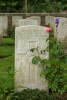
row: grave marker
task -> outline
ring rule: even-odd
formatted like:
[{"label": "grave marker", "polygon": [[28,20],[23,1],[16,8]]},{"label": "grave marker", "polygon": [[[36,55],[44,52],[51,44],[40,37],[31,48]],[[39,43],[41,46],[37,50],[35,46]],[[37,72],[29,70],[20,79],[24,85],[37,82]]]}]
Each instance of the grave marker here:
[{"label": "grave marker", "polygon": [[[40,77],[40,73],[42,69],[42,67],[37,65],[32,64],[32,58],[37,55],[39,54],[41,58],[49,59],[47,58],[49,58],[49,54],[47,50],[46,52],[43,56],[43,54],[41,54],[40,50],[43,50],[50,44],[46,41],[49,36],[49,33],[44,30],[47,28],[40,26],[32,25],[32,26],[30,25],[28,26],[26,26],[16,27],[15,40],[15,89],[16,91],[20,91],[24,89],[24,88],[28,88],[35,89],[37,88],[41,90],[48,90],[47,86],[48,87],[47,81],[45,84],[45,78]],[[33,53],[29,50],[33,48],[38,48],[39,53],[35,52],[34,51]]]},{"label": "grave marker", "polygon": [[[54,33],[56,38],[60,41],[63,42],[66,40],[67,42],[67,18],[58,17],[59,21],[59,24],[57,28],[56,27],[55,25],[55,33]],[[56,19],[56,18],[55,17],[55,19]]]},{"label": "grave marker", "polygon": [[37,20],[33,20],[33,19],[28,18],[26,19],[19,20],[19,26],[23,26],[30,25],[39,25],[38,21]]}]

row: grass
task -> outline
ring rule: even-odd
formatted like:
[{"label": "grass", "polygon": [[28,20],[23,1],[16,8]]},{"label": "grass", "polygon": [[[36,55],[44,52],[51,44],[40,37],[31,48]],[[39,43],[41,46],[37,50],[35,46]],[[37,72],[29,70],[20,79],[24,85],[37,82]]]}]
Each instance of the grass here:
[{"label": "grass", "polygon": [[14,52],[14,47],[12,46],[0,46],[0,58],[11,56],[12,56],[13,50]]},{"label": "grass", "polygon": [[2,46],[0,46],[0,100],[5,100],[3,97],[4,93],[8,92],[14,89],[14,45],[7,46],[9,45],[7,44],[14,44],[14,40],[10,38],[5,38],[4,37]]},{"label": "grass", "polygon": [[12,56],[9,57],[4,59],[0,61],[0,87],[1,91],[0,92],[4,91],[2,90],[11,89],[12,88],[13,90],[13,83],[14,69],[14,57]]},{"label": "grass", "polygon": [[3,45],[13,45],[14,43],[14,39],[10,38],[3,38]]},{"label": "grass", "polygon": [[14,39],[10,38],[4,38],[3,41],[2,45],[0,47],[0,58],[11,56],[12,56],[12,54],[14,51],[14,44],[13,46],[14,42]]}]

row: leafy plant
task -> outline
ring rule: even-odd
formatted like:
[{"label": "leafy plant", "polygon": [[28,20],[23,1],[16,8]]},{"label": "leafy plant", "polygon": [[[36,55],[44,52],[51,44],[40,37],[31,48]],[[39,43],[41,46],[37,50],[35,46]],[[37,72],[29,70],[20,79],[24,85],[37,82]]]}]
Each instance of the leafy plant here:
[{"label": "leafy plant", "polygon": [[25,90],[21,91],[23,92],[16,93],[12,96],[11,100],[55,100],[55,95],[52,94],[50,95],[44,91],[40,91],[37,89],[31,90],[33,89],[27,89]]},{"label": "leafy plant", "polygon": [[[61,94],[62,94],[67,91],[67,55],[65,54],[64,53],[64,47],[60,42],[56,40],[52,37],[50,37],[49,46],[49,59],[41,59],[39,56],[37,57],[33,57],[32,62],[34,64],[38,64],[39,61],[42,68],[43,66],[43,71],[41,72],[41,76],[45,76],[45,77],[48,82],[48,88],[51,89],[52,92],[57,92]],[[40,58],[40,59],[38,59],[36,58]]]},{"label": "leafy plant", "polygon": [[15,38],[15,26],[11,27],[13,28],[8,28],[7,31],[8,37],[11,38]]}]

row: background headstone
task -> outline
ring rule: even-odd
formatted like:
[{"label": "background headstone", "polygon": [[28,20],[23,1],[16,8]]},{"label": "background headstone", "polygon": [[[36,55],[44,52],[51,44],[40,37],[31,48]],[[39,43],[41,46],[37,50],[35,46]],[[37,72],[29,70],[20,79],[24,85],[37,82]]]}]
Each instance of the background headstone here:
[{"label": "background headstone", "polygon": [[55,24],[55,28],[54,31],[55,29],[54,35],[58,40],[62,42],[67,41],[67,18],[59,17],[55,17],[55,19],[58,18],[59,20],[59,24],[57,28],[56,29],[56,25]]},{"label": "background headstone", "polygon": [[0,16],[0,34],[4,35],[2,36],[7,36],[7,32],[8,24],[7,16]]},{"label": "background headstone", "polygon": [[[28,26],[24,26],[18,27],[16,28],[15,39],[15,89],[16,91],[20,91],[24,89],[25,88],[29,88],[33,89],[37,88],[41,90],[47,90],[48,85],[47,82],[45,84],[44,80],[45,82],[45,78],[41,78],[40,75],[40,73],[42,69],[42,67],[37,65],[32,64],[32,58],[37,55],[40,55],[41,58],[45,57],[43,58],[48,59],[49,57],[49,53],[47,50],[46,52],[43,56],[43,54],[41,54],[40,50],[43,50],[50,44],[46,41],[49,36],[49,33],[45,31],[45,27],[33,25],[32,26],[30,25]],[[29,50],[33,48],[38,48],[38,50],[39,52],[36,51],[32,53],[32,52]]]},{"label": "background headstone", "polygon": [[50,16],[45,16],[45,25],[50,25]]},{"label": "background headstone", "polygon": [[31,19],[36,20],[38,21],[38,25],[41,25],[41,20],[40,16],[30,16],[32,17],[27,17],[27,19]]},{"label": "background headstone", "polygon": [[36,20],[30,19],[29,18],[25,19],[19,20],[19,26],[23,26],[30,25],[39,25],[38,21]]},{"label": "background headstone", "polygon": [[12,19],[12,26],[14,26],[18,27],[18,20],[23,19],[22,16],[13,16]]}]

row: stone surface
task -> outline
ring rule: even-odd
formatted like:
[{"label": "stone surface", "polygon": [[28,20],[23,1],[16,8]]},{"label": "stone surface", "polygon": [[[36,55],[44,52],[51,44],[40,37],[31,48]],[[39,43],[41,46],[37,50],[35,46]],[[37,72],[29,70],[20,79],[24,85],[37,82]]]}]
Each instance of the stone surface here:
[{"label": "stone surface", "polygon": [[18,24],[18,20],[23,19],[22,16],[12,16],[12,26],[16,26],[17,28]]},{"label": "stone surface", "polygon": [[7,16],[0,16],[0,34],[4,35],[4,36],[8,35],[6,33],[8,27],[8,23]]},{"label": "stone surface", "polygon": [[53,29],[55,25],[54,20],[55,17],[53,16],[45,16],[45,24],[51,26]]},{"label": "stone surface", "polygon": [[[59,22],[59,24],[57,28],[56,29],[56,24],[55,27],[55,33],[54,34],[56,35],[54,35],[58,40],[62,42],[66,40],[67,42],[67,18],[59,17],[58,16]],[[56,19],[56,18],[55,17],[55,19]]]},{"label": "stone surface", "polygon": [[[48,87],[47,81],[45,84],[44,80],[45,82],[45,78],[41,78],[40,75],[40,73],[42,69],[42,67],[37,65],[32,64],[32,59],[34,56],[38,56],[38,55],[42,58],[48,59],[49,58],[49,54],[47,50],[45,53],[46,54],[41,54],[41,52],[40,51],[45,49],[49,44],[50,43],[46,41],[49,36],[49,33],[45,31],[45,27],[33,25],[32,26],[31,25],[27,26],[23,26],[19,27],[16,28],[15,39],[15,91],[20,91],[24,89],[25,88],[29,88],[33,89],[37,88],[41,90],[48,90],[47,86]],[[36,52],[32,52],[29,50],[33,48],[37,48],[37,50],[34,51]],[[38,53],[37,51],[38,50]]]},{"label": "stone surface", "polygon": [[50,25],[50,16],[45,16],[45,25]]},{"label": "stone surface", "polygon": [[38,25],[42,24],[41,23],[41,19],[40,16],[30,16],[32,17],[27,17],[27,19],[31,19],[36,20],[38,21]]},{"label": "stone surface", "polygon": [[19,20],[19,26],[23,26],[30,25],[39,25],[39,22],[38,21],[34,19],[35,20],[29,18],[25,19]]}]

